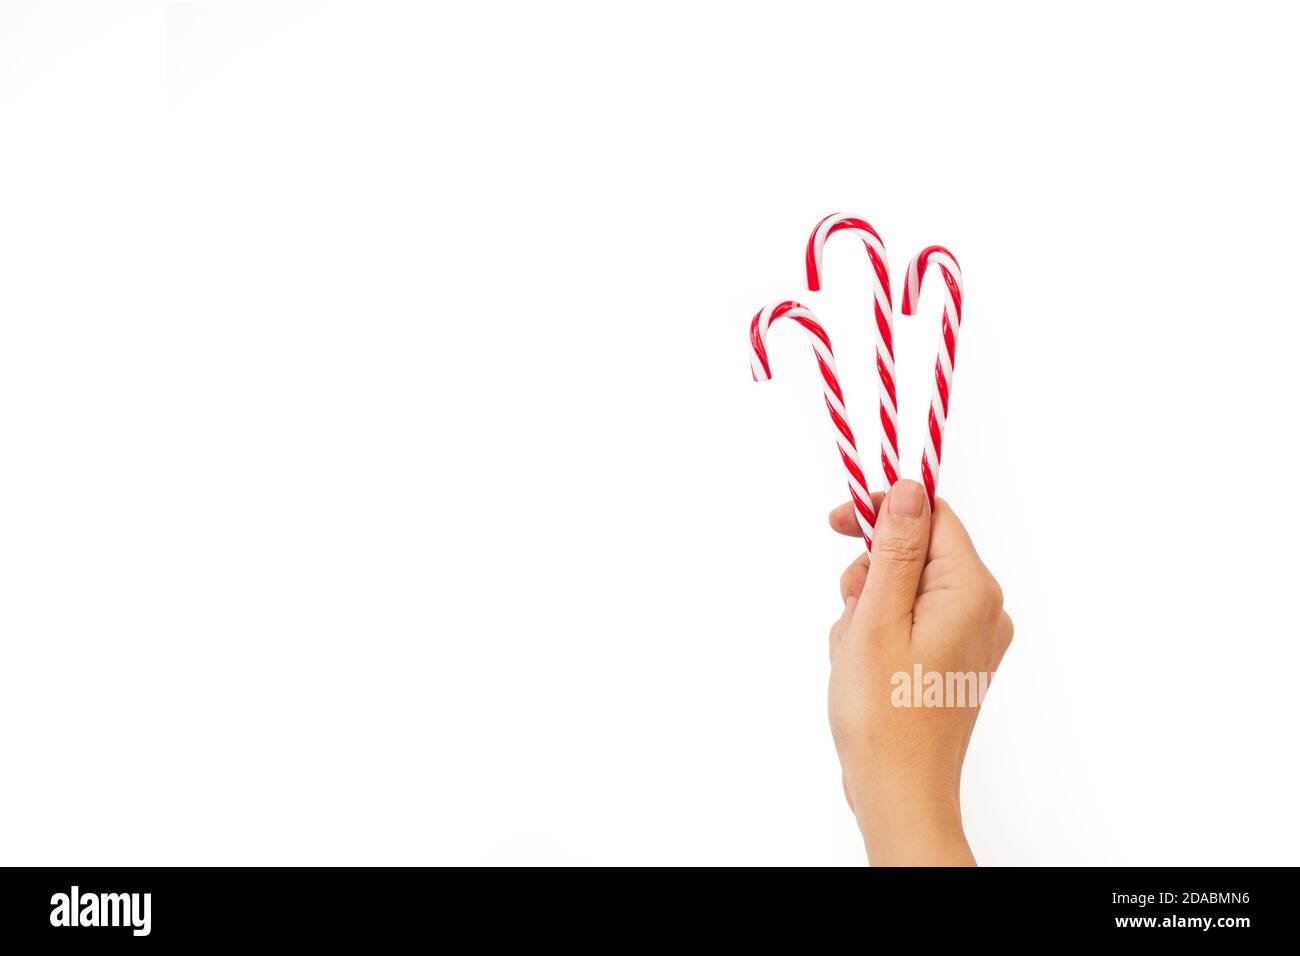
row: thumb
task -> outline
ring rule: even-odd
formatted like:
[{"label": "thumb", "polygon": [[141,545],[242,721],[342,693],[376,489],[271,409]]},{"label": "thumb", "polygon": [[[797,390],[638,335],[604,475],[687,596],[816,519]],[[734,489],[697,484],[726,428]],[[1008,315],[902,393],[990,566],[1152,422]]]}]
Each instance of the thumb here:
[{"label": "thumb", "polygon": [[928,550],[931,516],[927,496],[923,487],[915,481],[897,481],[881,503],[876,523],[869,570],[860,602],[872,620],[880,624],[890,625],[906,621],[910,627],[911,614]]}]

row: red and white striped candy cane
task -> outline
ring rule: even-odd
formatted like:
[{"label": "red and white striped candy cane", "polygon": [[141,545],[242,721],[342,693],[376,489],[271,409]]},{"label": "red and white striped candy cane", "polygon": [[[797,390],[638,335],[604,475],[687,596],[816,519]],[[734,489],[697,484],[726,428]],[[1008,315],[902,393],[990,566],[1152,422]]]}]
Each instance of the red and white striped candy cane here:
[{"label": "red and white striped candy cane", "polygon": [[901,309],[903,316],[915,315],[922,281],[930,264],[936,264],[943,275],[945,287],[945,302],[942,321],[942,337],[935,368],[935,384],[928,421],[928,431],[922,466],[922,477],[932,508],[935,500],[935,491],[942,451],[942,439],[949,409],[949,400],[952,387],[958,333],[960,328],[963,293],[963,281],[959,265],[950,251],[940,246],[928,246],[909,262]]},{"label": "red and white striped candy cane", "polygon": [[818,291],[821,286],[822,260],[824,245],[829,236],[837,232],[846,232],[859,238],[866,248],[872,267],[876,337],[876,364],[879,383],[879,404],[881,460],[887,490],[898,480],[899,460],[897,429],[897,401],[894,364],[892,300],[887,259],[883,242],[877,232],[866,220],[841,214],[833,214],[820,221],[808,240],[806,251],[807,284],[810,291]]},{"label": "red and white striped candy cane", "polygon": [[868,552],[871,548],[876,517],[849,422],[829,337],[813,314],[797,302],[781,301],[767,306],[755,315],[751,324],[751,369],[755,381],[768,381],[771,375],[767,352],[767,333],[771,322],[779,318],[789,318],[803,327],[808,333],[822,378],[825,402],[837,432],[837,441],[841,457],[848,474],[848,485]]}]

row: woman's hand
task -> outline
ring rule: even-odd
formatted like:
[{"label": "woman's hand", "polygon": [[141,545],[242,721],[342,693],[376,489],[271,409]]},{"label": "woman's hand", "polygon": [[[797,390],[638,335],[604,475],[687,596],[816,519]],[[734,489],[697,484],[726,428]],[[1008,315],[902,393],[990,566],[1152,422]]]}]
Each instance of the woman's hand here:
[{"label": "woman's hand", "polygon": [[[1012,622],[1002,607],[1002,590],[979,558],[961,522],[942,499],[931,513],[923,487],[915,482],[900,480],[878,505],[872,560],[864,555],[849,566],[840,580],[845,612],[830,630],[831,676],[828,700],[831,728],[842,767],[845,792],[863,835],[868,855],[873,865],[974,865],[961,823],[959,792],[962,765],[984,688],[1012,641]],[[831,512],[831,526],[843,534],[860,534],[850,503]]]}]

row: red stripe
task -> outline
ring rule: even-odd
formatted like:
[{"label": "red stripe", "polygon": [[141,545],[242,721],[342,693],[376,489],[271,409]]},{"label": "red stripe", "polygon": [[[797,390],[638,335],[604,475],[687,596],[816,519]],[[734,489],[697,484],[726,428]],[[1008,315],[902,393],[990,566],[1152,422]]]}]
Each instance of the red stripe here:
[{"label": "red stripe", "polygon": [[[917,284],[917,292],[918,296],[931,257],[938,252],[947,256],[960,270],[960,265],[952,252],[943,246],[933,245],[925,248],[916,258]],[[957,306],[958,312],[956,319],[960,324],[960,314],[961,292],[955,278],[946,267],[940,266],[941,272]],[[904,302],[903,311],[907,314],[913,314],[916,304],[911,298],[911,282],[904,289]]]},{"label": "red stripe", "polygon": [[759,325],[761,311],[754,316],[751,325],[750,337],[752,349],[757,356],[766,374],[771,376],[765,345],[760,334]]},{"label": "red stripe", "polygon": [[890,303],[892,308],[892,297],[888,272],[884,262],[875,250],[868,246],[868,253],[878,281],[886,298]]},{"label": "red stripe", "polygon": [[827,350],[833,354],[833,350],[828,336],[824,329],[817,323],[803,316],[793,316],[792,319],[813,334],[826,346]]},{"label": "red stripe", "polygon": [[817,353],[814,353],[823,379],[826,385],[840,402],[844,406],[844,398],[838,382],[831,370]]},{"label": "red stripe", "polygon": [[881,309],[877,304],[875,312],[877,329],[886,351],[892,360],[894,356],[892,337],[892,330]]},{"label": "red stripe", "polygon": [[897,400],[894,382],[882,359],[877,355],[877,367],[878,377],[886,393],[889,397],[892,404],[897,408]]},{"label": "red stripe", "polygon": [[856,451],[856,445],[855,440],[848,422],[842,417],[838,413],[831,405],[828,399],[826,404],[833,423],[846,440]]},{"label": "red stripe", "polygon": [[832,217],[828,215],[819,221],[810,236],[806,246],[805,257],[807,283],[809,291],[820,291],[820,277],[817,269],[816,254],[816,238],[821,226]]},{"label": "red stripe", "polygon": [[840,448],[839,450],[846,469],[854,480],[860,485],[866,488],[865,477],[857,464]]},{"label": "red stripe", "polygon": [[[888,447],[894,451],[895,458],[897,455],[897,438],[894,427],[883,407],[880,412],[880,418],[882,429],[887,437]],[[887,487],[891,487],[898,480],[898,476],[893,467],[884,447],[881,449],[881,461]]]},{"label": "red stripe", "polygon": [[956,309],[956,321],[960,325],[962,301],[962,291],[955,278],[946,268],[942,270],[947,287],[952,298]]},{"label": "red stripe", "polygon": [[[915,313],[917,302],[914,296],[919,297],[921,287],[928,264],[928,260],[924,251],[915,261],[915,269],[917,276],[916,283],[910,281],[911,264],[909,267],[909,275],[905,282],[902,311],[906,314],[911,315]],[[915,284],[915,293],[912,291]]]},{"label": "red stripe", "polygon": [[865,517],[868,525],[874,530],[874,526],[876,521],[876,515],[869,501],[863,501],[850,486],[850,493],[852,498],[859,513]]},{"label": "red stripe", "polygon": [[863,219],[855,217],[847,217],[839,221],[828,230],[828,236],[842,230],[849,229],[859,229],[867,232],[883,245],[883,241],[878,233],[870,223]]},{"label": "red stripe", "polygon": [[895,451],[895,455],[897,455],[897,437],[895,427],[890,419],[886,410],[882,407],[879,414],[883,432],[885,433],[889,447]]}]

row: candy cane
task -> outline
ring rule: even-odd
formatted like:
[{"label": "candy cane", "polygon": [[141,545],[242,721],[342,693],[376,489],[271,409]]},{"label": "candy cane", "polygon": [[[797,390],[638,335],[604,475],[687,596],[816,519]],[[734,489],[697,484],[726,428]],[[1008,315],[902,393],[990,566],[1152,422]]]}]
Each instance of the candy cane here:
[{"label": "candy cane", "polygon": [[844,230],[864,242],[873,270],[874,304],[876,335],[876,362],[879,384],[879,410],[881,441],[881,461],[887,489],[898,480],[899,462],[897,427],[897,402],[894,365],[892,304],[888,265],[883,242],[873,227],[865,220],[841,214],[833,214],[820,221],[808,240],[806,251],[807,284],[810,291],[818,291],[821,286],[822,260],[824,244],[830,235]]},{"label": "candy cane", "polygon": [[951,252],[940,246],[928,246],[909,262],[901,309],[903,316],[915,315],[921,285],[928,266],[932,263],[938,265],[945,281],[945,303],[942,321],[942,337],[935,368],[935,384],[928,421],[928,431],[922,466],[922,477],[933,508],[942,448],[942,437],[948,415],[950,394],[952,386],[958,333],[960,328],[963,293],[963,282],[960,268]]},{"label": "candy cane", "polygon": [[797,302],[781,301],[765,307],[754,316],[751,325],[751,369],[755,381],[768,381],[771,375],[767,354],[767,333],[771,322],[778,318],[789,318],[801,325],[808,333],[822,378],[825,402],[837,432],[837,441],[841,457],[848,474],[848,485],[868,552],[870,552],[876,518],[845,407],[829,337],[813,314]]}]

